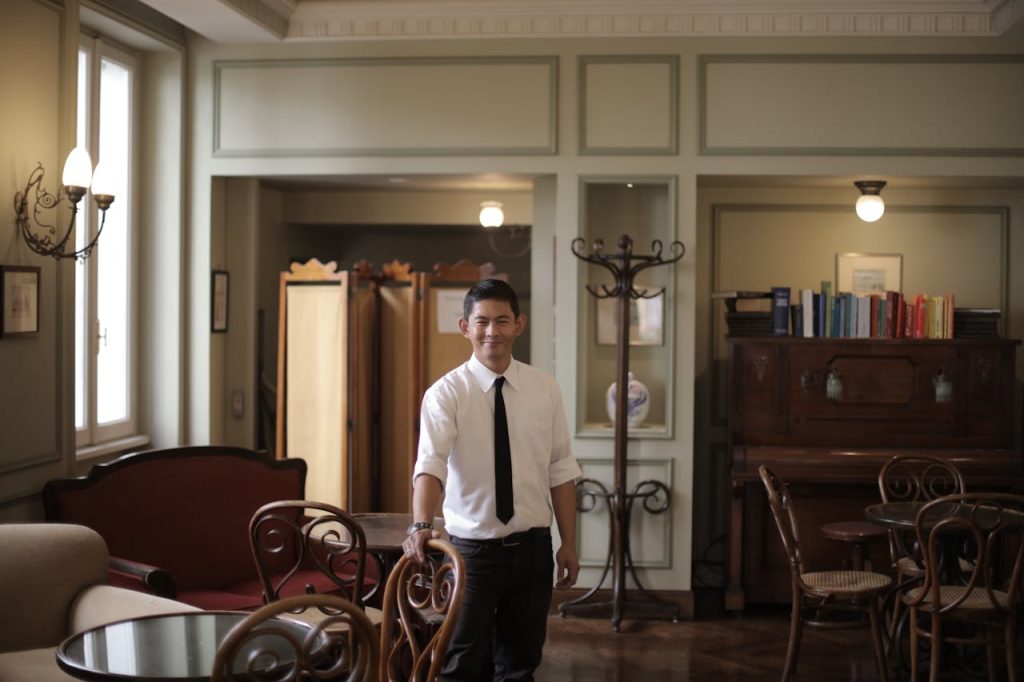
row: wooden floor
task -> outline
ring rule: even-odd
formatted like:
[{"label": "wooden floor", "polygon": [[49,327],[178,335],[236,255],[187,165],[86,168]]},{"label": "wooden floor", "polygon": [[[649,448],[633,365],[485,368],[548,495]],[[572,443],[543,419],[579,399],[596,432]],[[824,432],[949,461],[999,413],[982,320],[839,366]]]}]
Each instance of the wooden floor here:
[{"label": "wooden floor", "polygon": [[[738,616],[725,614],[718,609],[702,614],[698,604],[698,618],[678,623],[646,621],[624,621],[620,633],[613,633],[608,620],[550,617],[543,661],[535,677],[538,682],[590,681],[597,682],[670,682],[696,680],[746,682],[780,680],[788,633],[789,609],[772,607],[750,609]],[[798,682],[857,682],[878,680],[868,629],[822,631],[806,628],[801,650],[797,678]],[[943,674],[941,680],[963,680],[965,675],[950,671]],[[890,679],[909,679],[907,674]]]}]

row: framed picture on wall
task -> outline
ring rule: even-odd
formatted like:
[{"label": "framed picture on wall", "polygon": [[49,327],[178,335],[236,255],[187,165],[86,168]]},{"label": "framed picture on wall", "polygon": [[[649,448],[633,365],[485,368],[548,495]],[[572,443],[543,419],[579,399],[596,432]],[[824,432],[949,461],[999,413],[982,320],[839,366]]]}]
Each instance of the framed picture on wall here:
[{"label": "framed picture on wall", "polygon": [[836,255],[836,291],[853,293],[859,295],[883,294],[887,291],[901,292],[902,280],[902,254],[878,254],[842,253]]},{"label": "framed picture on wall", "polygon": [[39,332],[40,268],[31,266],[0,266],[0,319],[0,337],[6,338],[15,337],[30,337],[37,336]]},{"label": "framed picture on wall", "polygon": [[[664,292],[648,300],[644,298],[630,300],[630,317],[629,344],[637,346],[658,346],[664,344]],[[596,299],[597,313],[597,345],[616,345],[618,341],[618,299],[614,298]]]},{"label": "framed picture on wall", "polygon": [[222,333],[228,331],[228,305],[229,273],[225,271],[213,271],[211,285],[211,332],[216,333]]}]

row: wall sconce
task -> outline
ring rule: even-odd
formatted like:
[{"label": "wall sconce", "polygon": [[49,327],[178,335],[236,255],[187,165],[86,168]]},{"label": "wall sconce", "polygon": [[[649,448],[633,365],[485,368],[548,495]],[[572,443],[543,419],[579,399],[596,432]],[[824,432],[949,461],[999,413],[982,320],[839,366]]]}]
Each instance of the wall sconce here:
[{"label": "wall sconce", "polygon": [[860,190],[861,195],[857,200],[855,207],[858,217],[865,222],[874,222],[881,218],[884,213],[885,205],[880,193],[887,183],[886,181],[873,180],[869,181],[854,181],[855,186]]},{"label": "wall sconce", "polygon": [[504,213],[502,208],[503,203],[495,201],[486,201],[481,203],[481,209],[479,215],[479,221],[482,227],[492,229],[501,227],[504,221]]},{"label": "wall sconce", "polygon": [[[75,147],[69,155],[64,165],[62,177],[63,186],[55,197],[41,186],[44,172],[41,162],[31,174],[24,190],[17,192],[15,197],[16,223],[30,249],[39,255],[50,256],[56,259],[74,259],[84,263],[95,247],[105,224],[106,211],[114,200],[114,179],[103,164],[98,164],[94,172],[88,152],[83,147]],[[94,200],[101,213],[101,223],[94,238],[81,250],[66,252],[67,246],[74,229],[79,203],[91,185]],[[62,236],[58,236],[57,227],[40,219],[44,211],[56,210],[62,199],[68,199],[72,212],[68,225]],[[31,213],[28,209],[31,195]]]}]

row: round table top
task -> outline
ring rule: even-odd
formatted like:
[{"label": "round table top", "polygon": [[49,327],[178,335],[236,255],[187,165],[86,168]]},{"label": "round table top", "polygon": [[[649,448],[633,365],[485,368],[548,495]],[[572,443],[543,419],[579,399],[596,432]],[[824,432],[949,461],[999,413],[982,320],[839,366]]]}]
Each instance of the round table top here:
[{"label": "round table top", "polygon": [[[908,502],[899,502],[879,503],[865,507],[865,516],[870,520],[881,525],[899,530],[914,530],[918,513],[928,502],[924,501]],[[936,505],[923,520],[923,529],[928,530],[941,520],[953,516],[963,518],[973,518],[978,525],[984,528],[991,528],[999,521],[1000,510],[993,506],[952,503]],[[1005,516],[1013,517],[1019,521],[1024,521],[1024,515],[1013,509],[1002,509],[1001,513]]]},{"label": "round table top", "polygon": [[[367,540],[367,548],[371,551],[382,551],[401,552],[402,544],[407,536],[407,530],[413,521],[413,515],[406,513],[391,513],[379,512],[377,513],[357,513],[353,515],[363,529]],[[434,520],[435,529],[444,530],[444,519],[437,516]]]},{"label": "round table top", "polygon": [[[57,651],[57,662],[64,671],[76,678],[94,680],[117,679],[149,679],[195,681],[210,680],[217,648],[232,628],[251,614],[243,612],[195,611],[176,614],[164,614],[125,620],[99,626],[71,636],[61,644]],[[255,637],[244,645],[243,653],[237,657],[240,674],[247,658],[244,650],[261,649],[278,653],[283,661],[293,660],[293,650],[279,637]],[[287,620],[277,620],[274,624],[294,628],[301,639],[309,626]]]}]

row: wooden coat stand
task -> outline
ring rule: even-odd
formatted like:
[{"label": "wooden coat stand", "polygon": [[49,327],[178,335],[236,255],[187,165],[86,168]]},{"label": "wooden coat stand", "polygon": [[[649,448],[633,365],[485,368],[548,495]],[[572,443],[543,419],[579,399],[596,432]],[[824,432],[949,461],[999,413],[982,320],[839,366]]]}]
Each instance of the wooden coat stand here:
[{"label": "wooden coat stand", "polygon": [[[662,514],[670,508],[670,489],[661,481],[647,480],[638,483],[630,492],[626,493],[630,303],[632,299],[656,297],[664,292],[664,288],[651,292],[633,287],[636,274],[646,269],[676,262],[684,256],[685,246],[676,240],[668,246],[673,253],[668,260],[662,258],[662,240],[653,240],[651,255],[636,255],[632,253],[633,241],[628,235],[622,235],[618,241],[619,254],[605,254],[603,240],[594,240],[591,255],[584,254],[585,239],[575,238],[571,246],[574,255],[584,261],[605,267],[614,277],[614,286],[601,285],[600,290],[587,284],[585,289],[598,299],[614,298],[618,300],[618,319],[616,399],[616,413],[614,427],[614,488],[611,492],[596,479],[581,479],[577,485],[578,510],[582,512],[593,511],[599,498],[607,502],[610,526],[610,539],[608,553],[601,578],[587,593],[577,599],[563,603],[559,608],[561,615],[576,615],[586,617],[610,617],[614,631],[618,632],[622,618],[664,618],[677,622],[680,615],[680,605],[657,598],[645,590],[636,574],[630,549],[629,534],[633,503],[640,499],[646,513]],[[612,573],[612,600],[589,602],[605,582],[610,569]],[[636,586],[637,597],[631,598],[624,583],[627,570]]]}]

